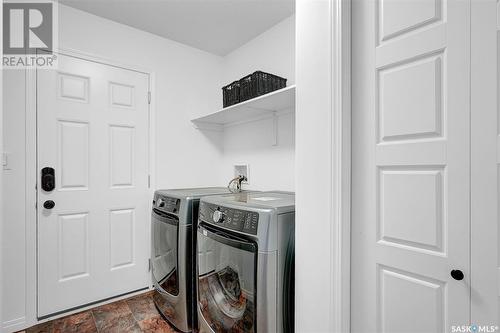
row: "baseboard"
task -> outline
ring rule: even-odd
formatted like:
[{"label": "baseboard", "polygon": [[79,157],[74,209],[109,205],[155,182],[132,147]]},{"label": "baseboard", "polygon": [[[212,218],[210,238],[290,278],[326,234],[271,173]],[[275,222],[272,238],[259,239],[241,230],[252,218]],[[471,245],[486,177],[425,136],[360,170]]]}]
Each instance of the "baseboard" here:
[{"label": "baseboard", "polygon": [[15,332],[26,329],[29,326],[26,321],[26,317],[20,317],[20,318],[9,320],[2,323],[2,333],[10,333]]}]

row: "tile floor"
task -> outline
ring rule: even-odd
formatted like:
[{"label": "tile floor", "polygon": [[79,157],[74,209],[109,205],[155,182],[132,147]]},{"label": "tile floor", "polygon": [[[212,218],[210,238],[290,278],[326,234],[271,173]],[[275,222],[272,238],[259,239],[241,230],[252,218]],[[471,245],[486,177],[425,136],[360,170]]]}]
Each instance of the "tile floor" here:
[{"label": "tile floor", "polygon": [[170,333],[176,332],[159,314],[153,302],[151,292],[147,292],[127,299],[104,305],[72,315],[37,325],[21,332],[26,333],[72,333],[76,332],[103,333],[147,332]]}]

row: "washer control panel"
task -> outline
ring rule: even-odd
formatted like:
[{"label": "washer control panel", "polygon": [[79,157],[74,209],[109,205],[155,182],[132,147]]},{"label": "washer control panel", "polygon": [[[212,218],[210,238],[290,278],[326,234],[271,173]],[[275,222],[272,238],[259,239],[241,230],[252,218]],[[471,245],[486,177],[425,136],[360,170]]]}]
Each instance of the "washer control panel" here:
[{"label": "washer control panel", "polygon": [[200,217],[203,221],[222,226],[226,228],[250,234],[256,235],[259,221],[259,213],[254,212],[214,205],[201,202],[199,208],[200,214],[199,212]]},{"label": "washer control panel", "polygon": [[158,209],[165,212],[171,213],[178,214],[180,207],[180,202],[181,200],[176,198],[159,196],[159,198],[158,196],[154,202],[153,200],[153,206]]}]

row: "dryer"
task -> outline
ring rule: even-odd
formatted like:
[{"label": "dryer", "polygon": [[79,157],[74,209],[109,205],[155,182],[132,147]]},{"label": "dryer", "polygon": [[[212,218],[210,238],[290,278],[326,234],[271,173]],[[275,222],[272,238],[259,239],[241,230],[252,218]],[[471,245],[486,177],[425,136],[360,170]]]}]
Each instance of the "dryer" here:
[{"label": "dryer", "polygon": [[199,222],[197,230],[197,239],[198,327],[200,332],[280,332],[293,332],[294,292],[294,233],[295,211],[294,194],[283,192],[261,192],[257,193],[244,193],[202,198],[200,203]]},{"label": "dryer", "polygon": [[152,254],[151,258],[152,278],[155,290],[153,297],[155,303],[161,314],[173,325],[182,332],[191,332],[196,325],[196,282],[194,273],[195,267],[195,240],[199,201],[202,196],[230,193],[228,189],[223,187],[216,187],[212,188],[200,188],[165,190],[157,190],[154,195],[152,213]]}]

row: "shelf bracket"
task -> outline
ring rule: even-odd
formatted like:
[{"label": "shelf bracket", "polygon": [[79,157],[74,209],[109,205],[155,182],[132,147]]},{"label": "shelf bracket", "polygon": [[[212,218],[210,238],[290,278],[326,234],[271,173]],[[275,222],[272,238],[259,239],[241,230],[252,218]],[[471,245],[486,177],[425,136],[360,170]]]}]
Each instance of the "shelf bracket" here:
[{"label": "shelf bracket", "polygon": [[279,145],[278,144],[278,115],[276,111],[274,111],[272,112],[273,128],[273,141],[272,145],[275,146]]}]

